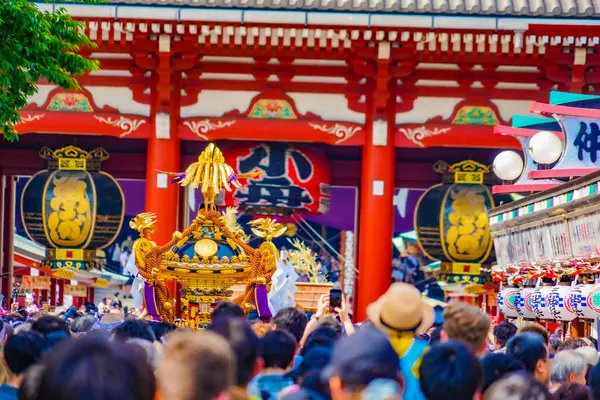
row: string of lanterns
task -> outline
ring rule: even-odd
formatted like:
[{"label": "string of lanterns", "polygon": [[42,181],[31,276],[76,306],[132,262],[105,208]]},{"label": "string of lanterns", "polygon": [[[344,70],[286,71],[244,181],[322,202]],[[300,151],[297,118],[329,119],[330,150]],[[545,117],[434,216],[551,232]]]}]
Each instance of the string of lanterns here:
[{"label": "string of lanterns", "polygon": [[560,261],[545,263],[522,263],[518,265],[509,266],[500,268],[494,267],[491,272],[491,276],[493,281],[517,285],[523,284],[526,280],[535,280],[543,278],[560,280],[565,277],[573,277],[585,274],[600,274],[600,262],[596,259],[591,258],[587,259],[580,258],[567,261]]}]

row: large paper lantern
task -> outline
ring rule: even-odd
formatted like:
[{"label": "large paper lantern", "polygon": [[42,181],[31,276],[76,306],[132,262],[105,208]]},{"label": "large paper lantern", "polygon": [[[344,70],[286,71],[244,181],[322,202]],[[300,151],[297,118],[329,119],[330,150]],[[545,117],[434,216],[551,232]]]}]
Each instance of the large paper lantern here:
[{"label": "large paper lantern", "polygon": [[469,160],[451,166],[444,183],[432,187],[423,194],[418,203],[415,214],[415,228],[420,246],[429,257],[441,261],[462,264],[479,264],[485,262],[489,256],[493,245],[490,235],[488,211],[494,207],[492,195],[488,187],[484,185],[484,175],[488,172],[488,168],[481,164]]},{"label": "large paper lantern", "polygon": [[553,316],[551,314],[547,305],[547,297],[550,292],[553,288],[548,286],[542,286],[535,289],[531,296],[531,302],[535,314],[538,319],[553,319]]},{"label": "large paper lantern", "polygon": [[580,284],[571,289],[569,296],[569,303],[574,313],[580,318],[594,320],[600,316],[600,285]]},{"label": "large paper lantern", "polygon": [[100,162],[108,158],[106,151],[100,148],[89,153],[72,145],[55,151],[43,147],[40,156],[48,161],[48,169],[36,173],[26,184],[21,199],[22,217],[27,235],[34,241],[46,248],[46,258],[42,263],[42,268],[83,270],[99,266],[96,257],[97,250],[107,247],[114,241],[122,226],[124,209],[124,198],[121,188],[113,177],[106,173],[100,171]]},{"label": "large paper lantern", "polygon": [[503,288],[498,295],[498,299],[497,304],[500,310],[506,317],[511,318],[516,318],[520,316],[517,310],[517,303],[519,295],[520,289],[516,288]]},{"label": "large paper lantern", "polygon": [[570,298],[571,286],[556,286],[551,289],[546,298],[547,307],[552,319],[560,321],[566,321],[566,322],[574,320],[577,316],[570,303]]},{"label": "large paper lantern", "polygon": [[237,173],[262,173],[255,179],[250,180],[242,187],[235,188],[230,192],[225,192],[225,205],[235,205],[251,213],[288,215],[294,212],[321,214],[326,214],[329,210],[331,198],[329,162],[324,153],[317,149],[306,146],[283,143],[252,143],[226,146],[223,151],[226,156],[226,161]]},{"label": "large paper lantern", "polygon": [[528,319],[535,319],[536,317],[533,306],[532,301],[532,295],[536,288],[530,287],[526,287],[521,289],[517,297],[516,302],[516,309],[518,314],[522,317]]}]

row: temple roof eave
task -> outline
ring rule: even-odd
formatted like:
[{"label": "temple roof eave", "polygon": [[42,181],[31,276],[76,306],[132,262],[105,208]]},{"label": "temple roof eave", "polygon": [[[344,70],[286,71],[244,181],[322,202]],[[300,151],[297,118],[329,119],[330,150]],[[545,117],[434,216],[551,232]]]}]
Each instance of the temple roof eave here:
[{"label": "temple roof eave", "polygon": [[[251,0],[245,2],[235,1],[230,4],[226,0],[209,4],[206,0],[109,0],[109,4],[95,5],[60,3],[49,4],[38,2],[38,8],[50,11],[59,6],[66,8],[73,17],[101,19],[170,21],[199,23],[212,21],[227,24],[277,23],[278,25],[327,26],[336,26],[376,28],[391,28],[396,27],[454,29],[501,30],[526,31],[530,25],[555,25],[592,27],[600,25],[600,12],[585,6],[583,0],[565,0],[574,6],[558,9],[549,6],[535,10],[523,8],[517,12],[491,5],[486,9],[481,8],[478,2],[471,4],[472,9],[460,8],[457,4],[455,9],[428,7],[421,9],[408,5],[404,7],[398,2],[390,2],[381,0],[344,2],[344,7],[331,7],[328,0],[317,0],[310,5],[286,6],[274,1],[259,2]],[[500,2],[497,0],[483,0],[483,3]],[[546,4],[552,0],[544,0]]]}]

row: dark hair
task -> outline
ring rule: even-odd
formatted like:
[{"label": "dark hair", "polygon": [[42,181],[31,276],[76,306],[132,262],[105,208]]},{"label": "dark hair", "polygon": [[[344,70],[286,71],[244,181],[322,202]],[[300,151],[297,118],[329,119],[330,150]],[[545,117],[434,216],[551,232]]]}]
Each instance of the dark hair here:
[{"label": "dark hair", "polygon": [[240,318],[218,318],[213,320],[207,329],[216,333],[227,339],[237,359],[237,363],[236,386],[246,387],[253,377],[253,373],[257,360],[261,353],[261,344],[260,340],[253,331],[250,324],[247,320]]},{"label": "dark hair", "polygon": [[587,336],[586,338],[590,341],[595,349],[598,349],[598,340],[592,336]]},{"label": "dark hair", "polygon": [[288,307],[280,310],[274,317],[273,322],[277,329],[283,329],[288,331],[296,338],[297,342],[300,342],[303,336],[305,328],[308,323],[308,319],[305,313],[298,310],[292,307]]},{"label": "dark hair", "polygon": [[43,365],[39,364],[35,364],[27,370],[19,387],[18,394],[19,400],[37,400],[38,396],[39,386],[39,382],[44,371]]},{"label": "dark hair", "polygon": [[559,352],[565,350],[574,350],[578,348],[585,347],[587,346],[590,347],[585,341],[580,338],[570,338],[565,340],[557,346],[556,351],[557,352]]},{"label": "dark hair", "polygon": [[534,379],[529,373],[518,372],[507,375],[492,385],[484,394],[484,400],[551,400],[551,396],[548,391],[545,385]]},{"label": "dark hair", "polygon": [[89,335],[79,340],[70,341],[59,346],[43,360],[44,369],[39,379],[38,394],[36,400],[77,400],[81,399],[94,400],[153,400],[155,389],[155,379],[152,369],[147,361],[145,352],[138,346],[117,342],[95,335]]},{"label": "dark hair", "polygon": [[297,347],[297,341],[289,332],[282,330],[275,330],[266,334],[262,340],[262,356],[265,368],[279,368],[284,369],[289,367],[293,360]]},{"label": "dark hair", "polygon": [[33,330],[44,336],[56,332],[63,332],[69,337],[71,333],[68,325],[66,321],[60,318],[53,316],[45,315],[47,316],[43,316],[34,322],[31,328]]},{"label": "dark hair", "polygon": [[332,349],[336,341],[339,337],[336,331],[331,328],[325,327],[320,327],[311,332],[306,340],[301,352],[301,355],[303,355],[307,352],[314,347],[327,347]]},{"label": "dark hair", "polygon": [[337,336],[340,337],[342,334],[342,326],[340,322],[333,316],[328,316],[319,320],[318,327],[326,327],[334,330],[335,331]]},{"label": "dark hair", "polygon": [[483,393],[494,383],[506,375],[513,372],[524,370],[523,364],[512,356],[507,354],[497,353],[488,353],[481,360],[484,375],[484,379],[482,389]]},{"label": "dark hair", "polygon": [[98,322],[96,318],[90,315],[78,318],[69,326],[73,334],[84,334],[91,331],[96,323]]},{"label": "dark hair", "polygon": [[509,339],[516,335],[518,329],[516,325],[508,321],[503,321],[496,325],[493,330],[493,334],[501,347],[505,346]]},{"label": "dark hair", "polygon": [[526,332],[517,335],[510,339],[506,347],[506,354],[511,355],[522,363],[526,371],[534,374],[538,360],[546,360],[548,356],[548,350],[542,336],[536,333],[530,332]]},{"label": "dark hair", "polygon": [[41,349],[42,336],[36,332],[28,331],[14,335],[7,339],[3,347],[4,359],[9,370],[16,375],[20,375],[30,367],[39,361],[41,354]]},{"label": "dark hair", "polygon": [[483,379],[483,373],[481,365],[478,359],[468,347],[459,341],[449,341],[431,347],[430,351],[424,355],[419,369],[420,377],[420,386],[423,393],[428,400],[443,400],[447,399],[458,400],[472,400],[480,387]]},{"label": "dark hair", "polygon": [[212,313],[212,319],[221,318],[225,318],[229,317],[238,318],[245,318],[245,315],[241,307],[234,303],[223,301],[219,301],[216,306]]},{"label": "dark hair", "polygon": [[560,386],[558,390],[554,394],[553,400],[593,400],[592,394],[589,388],[585,385],[578,383],[572,382],[570,383],[566,383]]},{"label": "dark hair", "polygon": [[304,353],[300,364],[285,376],[291,378],[303,388],[319,394],[327,399],[331,397],[329,391],[328,383],[321,378],[321,374],[325,366],[330,363],[333,353],[333,347],[318,346],[314,346]]},{"label": "dark hair", "polygon": [[143,339],[151,342],[155,342],[155,337],[153,332],[148,322],[141,320],[126,320],[114,330],[114,335],[115,339],[125,341],[129,339]]},{"label": "dark hair", "polygon": [[160,341],[163,337],[176,330],[177,326],[175,324],[167,322],[157,322],[159,323],[154,323],[150,324],[151,327],[153,331],[155,338]]},{"label": "dark hair", "polygon": [[521,327],[517,332],[517,334],[526,333],[534,333],[539,335],[543,338],[544,342],[548,345],[549,343],[549,335],[550,337],[548,330],[541,325],[537,323],[530,323]]}]

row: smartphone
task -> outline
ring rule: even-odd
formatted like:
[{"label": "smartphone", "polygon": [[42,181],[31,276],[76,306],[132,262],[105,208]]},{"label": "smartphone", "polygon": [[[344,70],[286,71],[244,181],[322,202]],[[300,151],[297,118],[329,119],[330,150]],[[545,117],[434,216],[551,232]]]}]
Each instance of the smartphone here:
[{"label": "smartphone", "polygon": [[342,305],[342,293],[341,289],[331,289],[330,292],[330,299],[329,303],[331,308],[335,309],[336,308],[340,308]]}]

